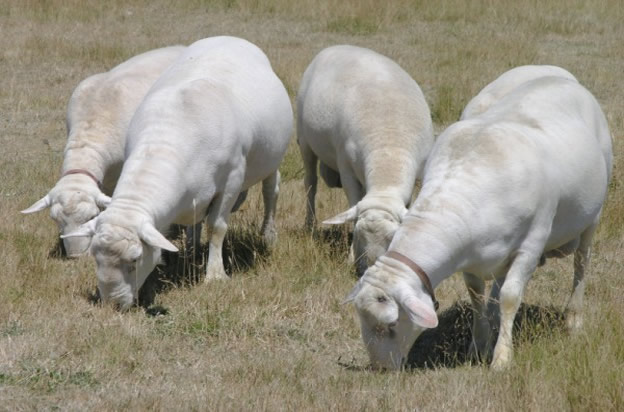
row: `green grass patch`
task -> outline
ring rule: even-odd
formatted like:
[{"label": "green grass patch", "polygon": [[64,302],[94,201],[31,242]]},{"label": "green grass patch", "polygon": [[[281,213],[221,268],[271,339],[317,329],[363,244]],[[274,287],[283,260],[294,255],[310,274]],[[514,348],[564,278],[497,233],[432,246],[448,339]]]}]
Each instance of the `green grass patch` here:
[{"label": "green grass patch", "polygon": [[367,18],[353,16],[355,17],[340,17],[328,22],[325,29],[330,32],[347,34],[359,36],[365,36],[377,33],[379,26],[374,20]]}]

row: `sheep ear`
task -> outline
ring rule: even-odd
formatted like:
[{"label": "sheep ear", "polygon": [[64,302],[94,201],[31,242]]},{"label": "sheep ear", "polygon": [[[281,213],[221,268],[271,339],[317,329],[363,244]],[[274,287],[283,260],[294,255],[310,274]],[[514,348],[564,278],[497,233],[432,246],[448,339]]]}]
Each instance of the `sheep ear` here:
[{"label": "sheep ear", "polygon": [[342,224],[355,221],[357,217],[357,206],[354,206],[349,209],[333,217],[322,222],[323,224],[334,225],[338,224]]},{"label": "sheep ear", "polygon": [[28,214],[38,212],[43,210],[51,206],[51,199],[49,194],[45,194],[47,195],[45,196],[36,202],[31,206],[28,208],[21,211],[22,214]]},{"label": "sheep ear", "polygon": [[343,301],[342,304],[346,304],[351,303],[353,302],[355,298],[362,288],[363,284],[362,284],[361,280],[356,283],[356,284],[350,292]]},{"label": "sheep ear", "polygon": [[95,200],[98,207],[103,209],[108,207],[111,201],[111,197],[108,196],[100,192],[97,196]]},{"label": "sheep ear", "polygon": [[434,309],[431,305],[419,298],[412,292],[403,292],[397,300],[408,315],[413,323],[424,328],[434,328],[438,326],[438,318]]},{"label": "sheep ear", "polygon": [[77,229],[69,233],[60,236],[62,239],[74,237],[89,237],[95,234],[96,225],[96,221],[97,217],[96,217],[78,227]]},{"label": "sheep ear", "polygon": [[139,236],[144,242],[153,247],[155,247],[173,252],[177,252],[178,248],[169,241],[150,223],[143,223],[140,228]]}]

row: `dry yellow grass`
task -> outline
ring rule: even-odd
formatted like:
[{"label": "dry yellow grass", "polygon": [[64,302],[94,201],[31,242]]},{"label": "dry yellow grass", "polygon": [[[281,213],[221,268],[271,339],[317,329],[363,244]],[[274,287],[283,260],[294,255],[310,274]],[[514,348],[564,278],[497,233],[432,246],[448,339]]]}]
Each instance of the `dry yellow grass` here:
[{"label": "dry yellow grass", "polygon": [[[0,0],[0,263],[0,410],[102,409],[169,410],[624,410],[624,260],[623,91],[621,82],[624,59],[624,10],[618,0],[526,1],[427,1],[321,0],[309,2],[240,0],[122,1]],[[366,370],[367,359],[352,308],[339,304],[354,282],[352,268],[346,263],[348,230],[322,231],[314,239],[303,232],[304,204],[301,161],[293,140],[282,168],[284,178],[278,210],[279,241],[273,252],[263,250],[256,235],[261,215],[260,194],[255,190],[233,222],[226,253],[232,275],[231,282],[203,285],[172,256],[160,279],[145,288],[145,299],[154,299],[148,311],[137,309],[123,315],[91,302],[95,288],[94,263],[88,258],[70,262],[54,256],[58,231],[46,214],[23,216],[18,212],[43,195],[58,178],[65,139],[64,112],[70,93],[82,78],[105,70],[144,50],[220,34],[238,35],[263,47],[293,98],[306,65],[323,47],[344,42],[368,47],[394,58],[419,82],[429,102],[438,132],[456,119],[468,99],[506,69],[523,64],[557,64],[569,70],[596,95],[608,117],[614,140],[615,171],[602,224],[595,240],[593,266],[586,293],[586,324],[582,334],[570,337],[562,330],[560,316],[571,286],[571,259],[556,260],[539,269],[528,289],[512,368],[500,374],[465,362],[465,348],[468,331],[467,295],[460,277],[450,278],[437,292],[442,304],[441,326],[420,338],[410,359],[415,368],[403,373],[374,373]],[[319,216],[330,216],[347,206],[343,193],[322,188],[317,199]]]}]

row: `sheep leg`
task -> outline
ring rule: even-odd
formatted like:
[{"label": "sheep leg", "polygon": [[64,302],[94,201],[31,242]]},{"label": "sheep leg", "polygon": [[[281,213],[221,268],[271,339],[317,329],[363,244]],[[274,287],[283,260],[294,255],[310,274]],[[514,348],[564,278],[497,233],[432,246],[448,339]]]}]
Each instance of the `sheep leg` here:
[{"label": "sheep leg", "polygon": [[202,221],[200,220],[197,224],[186,226],[186,232],[185,247],[187,256],[195,256],[200,250],[201,243],[201,239]]},{"label": "sheep leg", "polygon": [[245,191],[240,192],[233,207],[232,208],[232,212],[234,212],[238,211],[241,205],[243,204],[247,197],[248,191],[249,190],[245,190]]},{"label": "sheep leg", "polygon": [[319,172],[321,176],[329,188],[342,188],[342,184],[340,178],[340,174],[336,171],[330,168],[324,163],[320,162],[319,168]]},{"label": "sheep leg", "polygon": [[491,366],[496,370],[501,370],[507,367],[511,361],[513,353],[513,346],[512,333],[515,316],[518,310],[527,284],[538,264],[542,252],[535,253],[519,252],[513,261],[502,286],[500,290],[500,326],[498,338],[494,350],[493,358]]},{"label": "sheep leg", "polygon": [[500,326],[500,291],[505,279],[503,278],[494,280],[493,284],[490,291],[489,299],[487,305],[487,315],[490,326],[492,331],[498,330]]},{"label": "sheep leg", "polygon": [[[186,235],[185,247],[188,255],[195,256],[199,253],[201,245],[202,220],[194,225],[187,226],[185,231]],[[247,190],[240,192],[237,198],[235,203],[232,208],[231,212],[236,212],[244,202],[246,199],[248,192]]]},{"label": "sheep leg", "polygon": [[[344,170],[344,168],[340,168],[340,178],[349,203],[349,208],[354,206],[364,197],[364,190],[362,186],[355,176],[353,172],[349,170]],[[358,256],[356,260],[353,241],[350,246],[348,261],[350,264],[354,264],[360,257]]]},{"label": "sheep leg", "polygon": [[274,244],[277,238],[277,234],[274,220],[278,195],[279,193],[280,175],[279,171],[276,171],[262,181],[262,191],[264,206],[264,217],[261,230],[262,235],[265,242],[270,245]]},{"label": "sheep leg", "polygon": [[464,272],[463,277],[471,299],[473,316],[472,329],[472,341],[469,350],[469,357],[478,362],[478,361],[487,359],[490,341],[491,327],[486,313],[485,288],[485,284],[483,280],[470,273]]},{"label": "sheep leg", "polygon": [[574,333],[580,330],[583,322],[582,311],[585,286],[585,274],[590,264],[591,254],[591,243],[597,224],[594,224],[581,234],[579,245],[574,254],[574,275],[572,293],[570,297],[564,314],[567,328],[569,332]]},{"label": "sheep leg", "polygon": [[[223,263],[222,251],[223,243],[227,229],[229,218],[232,208],[236,201],[240,190],[235,190],[231,191],[226,189],[225,193],[216,196],[213,200],[207,216],[207,227],[209,243],[209,252],[208,261],[206,265],[206,274],[205,283],[215,280],[225,280],[229,279],[225,271]],[[237,193],[233,196],[231,193]]]},{"label": "sheep leg", "polygon": [[306,229],[311,231],[315,225],[315,198],[317,190],[317,171],[318,159],[309,146],[303,143],[299,142],[299,146],[303,161],[304,167],[304,186],[307,196],[307,203],[305,225]]}]

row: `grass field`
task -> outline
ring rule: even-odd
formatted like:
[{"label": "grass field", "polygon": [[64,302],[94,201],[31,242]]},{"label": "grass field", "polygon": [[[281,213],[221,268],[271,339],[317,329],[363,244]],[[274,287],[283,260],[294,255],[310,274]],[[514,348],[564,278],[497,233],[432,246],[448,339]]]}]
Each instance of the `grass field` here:
[{"label": "grass field", "polygon": [[[284,0],[147,1],[0,0],[0,261],[4,269],[0,270],[0,410],[426,410],[549,410],[624,410],[624,93],[622,78],[624,63],[624,8],[619,0],[499,1],[428,1],[322,0],[303,2]],[[501,374],[466,361],[470,318],[462,277],[455,275],[438,288],[440,327],[421,336],[411,353],[409,370],[399,373],[370,372],[353,307],[340,304],[356,280],[347,262],[349,229],[321,230],[314,238],[303,231],[304,215],[303,171],[294,137],[282,167],[283,182],[278,208],[279,241],[271,252],[263,248],[257,235],[263,209],[257,189],[233,219],[224,254],[233,280],[209,285],[197,281],[202,270],[173,255],[143,290],[145,306],[123,314],[94,303],[95,265],[91,258],[67,261],[57,256],[58,230],[46,213],[24,216],[18,213],[48,192],[58,178],[66,136],[64,119],[67,100],[78,82],[89,75],[107,70],[139,52],[167,45],[184,44],[219,33],[239,36],[254,42],[266,52],[293,99],[307,64],[325,46],[348,43],[368,47],[395,59],[421,85],[431,109],[437,133],[456,120],[468,100],[503,71],[522,64],[556,64],[569,70],[598,98],[609,121],[614,141],[615,169],[602,222],[594,242],[593,265],[586,290],[585,327],[577,337],[565,334],[561,315],[572,284],[572,259],[550,261],[535,273],[518,320],[514,362]],[[347,207],[344,193],[320,185],[316,211],[321,218],[331,216]]]}]

